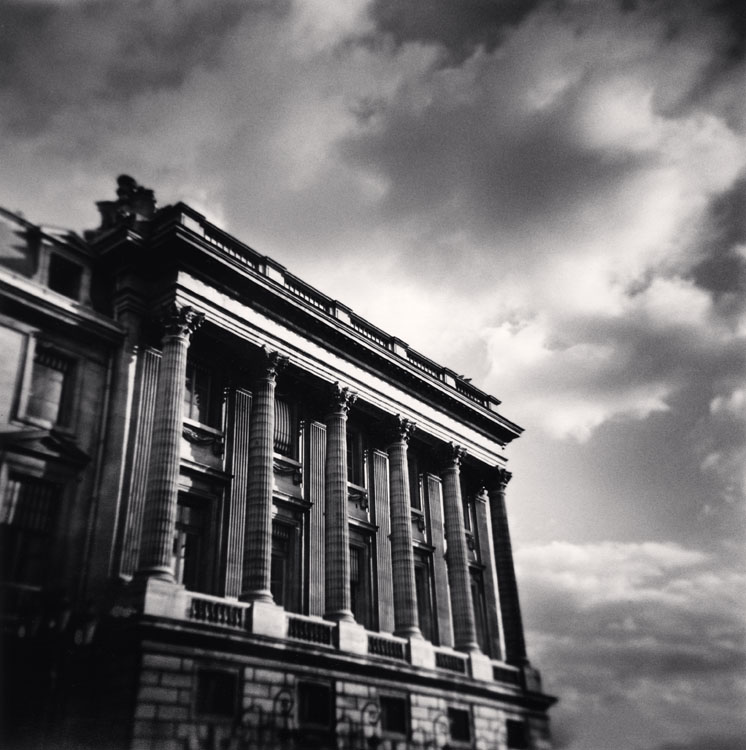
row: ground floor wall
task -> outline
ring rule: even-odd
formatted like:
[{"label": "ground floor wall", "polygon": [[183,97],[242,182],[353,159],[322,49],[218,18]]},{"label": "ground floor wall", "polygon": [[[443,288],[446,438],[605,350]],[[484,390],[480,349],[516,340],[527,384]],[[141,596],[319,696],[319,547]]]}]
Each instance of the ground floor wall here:
[{"label": "ground floor wall", "polygon": [[50,674],[41,655],[30,660],[33,644],[27,643],[25,656],[18,651],[6,688],[23,673],[25,661],[29,679],[12,704],[24,707],[25,715],[8,748],[66,748],[108,750],[307,750],[420,750],[439,748],[489,750],[516,748],[550,750],[547,709],[553,700],[515,686],[485,686],[466,676],[443,674],[369,657],[361,658],[266,638],[249,638],[226,630],[186,628],[172,622],[133,620],[103,624],[92,644],[69,643]]}]

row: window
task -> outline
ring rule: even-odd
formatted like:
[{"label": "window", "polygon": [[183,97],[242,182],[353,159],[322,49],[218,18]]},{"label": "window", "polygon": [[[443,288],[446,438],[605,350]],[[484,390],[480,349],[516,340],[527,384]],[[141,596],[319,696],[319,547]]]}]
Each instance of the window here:
[{"label": "window", "polygon": [[469,711],[465,709],[449,708],[448,713],[450,736],[453,741],[460,742],[471,742],[471,728]]},{"label": "window", "polygon": [[233,718],[236,712],[238,691],[238,673],[233,671],[214,669],[198,669],[197,676],[196,702],[195,707],[197,714],[229,717]]},{"label": "window", "polygon": [[298,722],[300,726],[322,729],[331,729],[334,712],[332,687],[327,684],[299,681],[297,685],[298,705]]},{"label": "window", "polygon": [[420,629],[426,639],[434,643],[435,633],[432,605],[430,563],[429,556],[415,552],[415,580],[418,614]]},{"label": "window", "polygon": [[298,593],[299,589],[296,558],[296,529],[288,524],[274,521],[272,538],[271,575],[270,589],[275,603],[289,611],[298,611]]},{"label": "window", "polygon": [[50,548],[58,513],[61,491],[61,486],[36,478],[17,475],[10,475],[0,510],[0,537],[1,561],[0,580],[16,583],[38,586],[44,584],[48,570]]},{"label": "window", "polygon": [[217,428],[220,427],[220,399],[216,397],[212,374],[208,368],[194,362],[188,362],[184,392],[184,417],[199,423]]},{"label": "window", "polygon": [[368,628],[373,628],[371,585],[370,557],[370,539],[366,535],[351,530],[349,551],[350,557],[350,585],[351,609],[356,622]]},{"label": "window", "polygon": [[37,345],[32,370],[30,389],[26,409],[26,416],[43,422],[51,426],[65,424],[69,413],[68,397],[73,366],[70,359],[43,345]]},{"label": "window", "polygon": [[486,609],[486,602],[484,592],[483,580],[481,571],[471,569],[471,589],[477,635],[477,640],[480,648],[485,654],[490,655],[489,633],[487,624]]},{"label": "window", "polygon": [[418,462],[416,457],[410,449],[407,453],[408,471],[410,487],[410,503],[412,508],[419,511],[423,510],[421,491],[421,483],[418,468]]},{"label": "window", "polygon": [[83,270],[80,265],[56,253],[51,253],[49,260],[48,283],[49,288],[71,299],[78,300],[80,296],[81,282]]},{"label": "window", "polygon": [[275,399],[275,421],[274,444],[274,451],[289,458],[297,459],[297,444],[298,440],[297,421],[293,405],[280,399]]},{"label": "window", "polygon": [[348,482],[360,486],[365,486],[365,459],[362,433],[355,428],[348,427],[347,434],[347,466]]},{"label": "window", "polygon": [[516,750],[524,750],[529,747],[527,728],[523,721],[514,719],[507,719],[506,723],[507,743],[507,747]]},{"label": "window", "polygon": [[179,495],[173,553],[173,567],[176,581],[192,591],[206,591],[208,578],[206,557],[208,552],[207,535],[209,529],[207,504],[202,498],[186,495]]},{"label": "window", "polygon": [[380,696],[381,722],[381,728],[386,733],[406,736],[408,733],[409,720],[408,701],[406,697],[398,696]]}]

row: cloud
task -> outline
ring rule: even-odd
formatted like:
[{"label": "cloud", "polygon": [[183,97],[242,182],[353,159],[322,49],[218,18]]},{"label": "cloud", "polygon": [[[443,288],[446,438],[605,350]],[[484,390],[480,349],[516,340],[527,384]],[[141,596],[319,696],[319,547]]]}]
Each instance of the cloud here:
[{"label": "cloud", "polygon": [[[736,561],[668,542],[575,544],[556,542],[545,545],[530,545],[519,550],[516,556],[530,650],[562,700],[555,710],[554,722],[568,747],[653,748],[649,736],[667,739],[671,747],[688,747],[689,738],[709,733],[714,737],[742,736],[746,729],[741,710],[746,696],[743,601],[746,590],[746,579]],[[616,734],[618,721],[637,712],[638,723],[624,739]]]}]

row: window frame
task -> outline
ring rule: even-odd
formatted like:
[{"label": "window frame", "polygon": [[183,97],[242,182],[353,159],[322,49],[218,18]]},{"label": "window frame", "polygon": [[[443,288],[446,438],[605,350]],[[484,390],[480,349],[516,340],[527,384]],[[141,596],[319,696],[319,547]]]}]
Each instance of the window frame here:
[{"label": "window frame", "polygon": [[[79,401],[80,379],[80,357],[57,343],[37,336],[35,332],[30,332],[27,338],[25,352],[21,355],[24,359],[22,366],[22,374],[15,418],[19,421],[39,427],[69,433],[75,430],[76,415],[76,406]],[[52,420],[29,413],[29,405],[32,399],[34,382],[34,369],[39,357],[46,355],[56,357],[67,364],[67,370],[63,372],[63,380],[56,419]]]},{"label": "window frame", "polygon": [[[472,714],[470,707],[461,705],[448,705],[447,712],[449,731],[449,737],[450,741],[460,747],[470,747],[474,737],[472,721]],[[454,726],[456,714],[465,715],[466,721],[465,725],[468,732],[468,737],[458,737],[454,736]]]},{"label": "window frame", "polygon": [[[350,606],[356,622],[369,630],[375,630],[377,609],[374,598],[373,575],[373,538],[370,532],[362,528],[350,524],[349,535],[350,577]],[[362,561],[362,565],[358,564],[358,569],[363,574],[360,580],[362,599],[353,592],[352,567],[352,549],[357,551]]]},{"label": "window frame", "polygon": [[[194,689],[193,708],[195,717],[198,717],[203,720],[207,718],[214,720],[226,721],[234,720],[238,713],[240,702],[240,698],[242,691],[242,679],[241,670],[228,667],[229,666],[213,666],[208,664],[196,666],[194,674]],[[220,674],[226,676],[233,676],[234,692],[232,709],[230,712],[202,710],[200,706],[200,675],[208,673],[214,675]]]},{"label": "window frame", "polygon": [[[303,678],[296,681],[295,689],[296,695],[296,718],[298,727],[309,731],[321,733],[330,733],[334,731],[336,724],[336,697],[334,684],[330,682],[311,680]],[[304,701],[305,695],[304,691],[308,689],[309,696],[316,693],[320,688],[328,692],[328,721],[324,723],[316,722],[308,719],[307,715],[310,707]],[[316,714],[311,709],[310,714]]]},{"label": "window frame", "polygon": [[[399,693],[385,692],[379,694],[380,721],[381,731],[383,736],[388,739],[403,741],[409,741],[411,734],[411,701],[409,693]],[[384,719],[387,713],[384,707],[384,701],[402,701],[404,709],[404,731],[399,731],[395,729],[387,728],[384,723]]]}]

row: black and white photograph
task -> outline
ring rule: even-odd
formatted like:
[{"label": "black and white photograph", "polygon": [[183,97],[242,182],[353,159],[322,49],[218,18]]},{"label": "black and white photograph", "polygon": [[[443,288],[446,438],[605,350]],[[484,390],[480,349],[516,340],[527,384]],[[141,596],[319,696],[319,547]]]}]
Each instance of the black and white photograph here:
[{"label": "black and white photograph", "polygon": [[746,4],[728,0],[0,0],[0,747],[13,750],[740,750],[746,748]]}]

